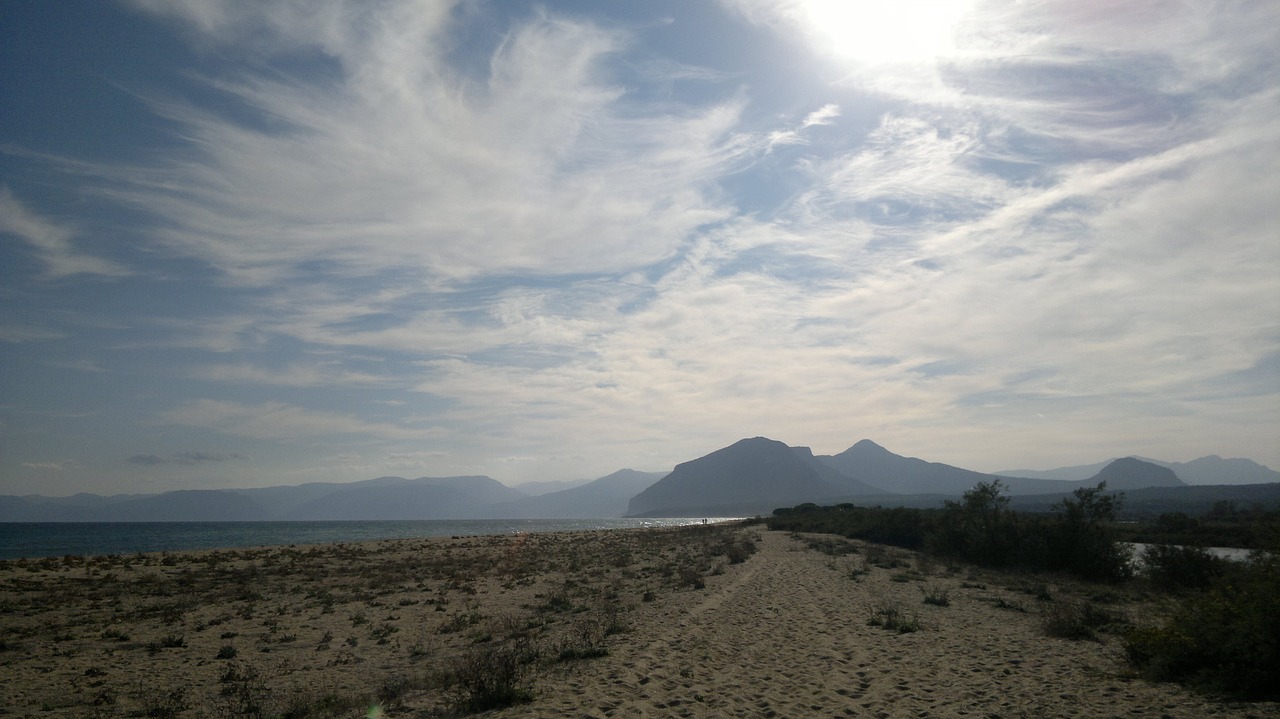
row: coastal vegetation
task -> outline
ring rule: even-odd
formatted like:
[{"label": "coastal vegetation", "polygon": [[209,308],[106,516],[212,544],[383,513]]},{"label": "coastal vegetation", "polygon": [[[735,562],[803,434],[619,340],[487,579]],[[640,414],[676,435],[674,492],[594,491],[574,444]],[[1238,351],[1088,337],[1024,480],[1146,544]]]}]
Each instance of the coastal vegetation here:
[{"label": "coastal vegetation", "polygon": [[1126,552],[1116,540],[1112,525],[1119,497],[1106,493],[1105,482],[1090,488],[1077,489],[1071,497],[1061,501],[1050,516],[1014,512],[999,480],[989,483],[980,483],[957,501],[947,500],[942,509],[860,507],[847,503],[824,508],[811,503],[777,511],[767,520],[770,529],[828,533],[916,550],[924,550],[937,556],[994,568],[1020,568],[1038,571],[1060,571],[1087,579],[1117,582],[1130,576],[1130,563]]},{"label": "coastal vegetation", "polygon": [[[1105,484],[1078,489],[1046,515],[1014,512],[998,481],[979,485],[938,509],[864,507],[847,504],[821,507],[811,503],[777,510],[767,520],[768,528],[803,533],[812,548],[842,547],[842,553],[856,553],[855,539],[880,545],[903,547],[943,561],[962,562],[1001,572],[1005,580],[1062,577],[1084,584],[1086,597],[1057,602],[1046,588],[1028,590],[1042,603],[1041,622],[1046,635],[1070,639],[1095,639],[1100,631],[1118,634],[1131,671],[1156,681],[1173,681],[1245,698],[1280,698],[1280,513],[1222,503],[1201,518],[1168,512],[1147,523],[1117,523],[1116,516],[1124,495],[1107,494]],[[1245,561],[1228,561],[1205,549],[1225,540],[1255,549]],[[1119,594],[1146,608],[1137,619],[1108,607]],[[1127,539],[1150,542],[1134,558]],[[1009,608],[1025,611],[1025,607],[1000,600]]]}]

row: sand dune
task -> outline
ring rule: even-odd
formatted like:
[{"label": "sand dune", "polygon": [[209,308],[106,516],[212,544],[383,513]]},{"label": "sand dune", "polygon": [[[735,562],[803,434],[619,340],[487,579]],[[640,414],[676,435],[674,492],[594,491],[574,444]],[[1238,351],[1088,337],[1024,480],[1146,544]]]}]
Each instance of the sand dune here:
[{"label": "sand dune", "polygon": [[[464,695],[456,676],[463,659],[515,646],[537,651],[541,659],[525,668],[532,701],[485,714],[495,717],[1209,717],[1280,716],[1280,704],[1232,703],[1128,676],[1116,638],[1074,642],[1044,636],[1040,612],[1098,589],[932,564],[906,552],[859,544],[859,553],[832,557],[791,536],[762,528],[699,528],[382,542],[104,558],[0,562],[0,673],[0,714],[43,717],[118,716],[225,717],[262,715],[427,717],[455,715]],[[867,623],[890,612],[917,630],[903,633]],[[1119,615],[1148,611],[1117,596],[1099,598]],[[726,550],[752,540],[758,551],[740,564]],[[926,595],[948,595],[946,607],[923,603]]]}]

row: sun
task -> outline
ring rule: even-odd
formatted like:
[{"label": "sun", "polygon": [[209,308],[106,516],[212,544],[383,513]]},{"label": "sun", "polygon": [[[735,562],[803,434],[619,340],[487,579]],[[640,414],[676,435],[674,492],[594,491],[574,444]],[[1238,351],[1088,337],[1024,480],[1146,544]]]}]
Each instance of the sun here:
[{"label": "sun", "polygon": [[868,65],[933,63],[937,58],[953,54],[956,49],[955,33],[957,24],[972,4],[972,0],[804,0],[799,7],[801,18],[818,41],[827,45],[827,50],[839,57]]}]

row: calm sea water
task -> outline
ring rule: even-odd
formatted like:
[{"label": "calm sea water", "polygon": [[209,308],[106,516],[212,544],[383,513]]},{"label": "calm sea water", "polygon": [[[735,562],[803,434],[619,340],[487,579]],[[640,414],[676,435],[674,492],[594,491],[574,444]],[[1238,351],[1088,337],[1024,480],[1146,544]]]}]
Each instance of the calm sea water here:
[{"label": "calm sea water", "polygon": [[[382,539],[509,534],[520,532],[544,532],[684,526],[704,522],[701,518],[653,518],[645,519],[347,521],[250,522],[0,523],[0,559],[10,559],[73,555],[98,555],[205,549],[369,541]],[[734,518],[708,518],[710,522],[726,521]]]},{"label": "calm sea water", "polygon": [[[1248,560],[1253,550],[1241,548],[1227,547],[1205,547],[1206,551],[1211,555],[1232,561],[1243,562]],[[1140,543],[1122,543],[1130,547],[1132,552],[1132,559],[1135,566],[1142,567],[1141,557],[1143,552],[1152,544]]]}]

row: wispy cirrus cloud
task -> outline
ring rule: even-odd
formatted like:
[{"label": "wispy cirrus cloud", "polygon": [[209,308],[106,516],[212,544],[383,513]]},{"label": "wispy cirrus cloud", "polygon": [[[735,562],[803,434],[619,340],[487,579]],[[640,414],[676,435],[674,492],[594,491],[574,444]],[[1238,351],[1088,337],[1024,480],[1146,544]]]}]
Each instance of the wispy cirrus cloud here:
[{"label": "wispy cirrus cloud", "polygon": [[769,133],[767,141],[769,151],[781,145],[803,144],[805,141],[801,133],[811,127],[829,125],[836,118],[840,117],[840,109],[838,105],[829,103],[808,114],[796,129],[784,130],[777,130]]},{"label": "wispy cirrus cloud", "polygon": [[439,432],[429,427],[417,429],[390,423],[369,421],[353,415],[327,411],[312,410],[275,401],[253,404],[221,400],[199,399],[162,413],[160,418],[165,422],[205,428],[224,434],[251,438],[272,439],[289,439],[343,435],[349,435],[397,440],[410,439],[426,439]]},{"label": "wispy cirrus cloud", "polygon": [[39,342],[58,339],[68,336],[63,332],[42,327],[17,324],[2,324],[0,328],[0,341],[11,343]]},{"label": "wispy cirrus cloud", "polygon": [[248,459],[245,455],[237,453],[197,451],[186,451],[168,455],[144,454],[135,454],[125,460],[130,464],[148,466],[173,465],[196,465]]},{"label": "wispy cirrus cloud", "polygon": [[70,459],[62,459],[58,460],[48,460],[29,462],[23,462],[22,466],[29,469],[58,472],[60,472],[77,469],[82,466],[78,461]]},{"label": "wispy cirrus cloud", "polygon": [[290,387],[319,387],[356,386],[377,384],[386,380],[375,375],[347,370],[336,366],[296,364],[281,368],[268,368],[240,363],[196,366],[190,369],[188,374],[193,378],[208,381],[241,384],[257,384]]},{"label": "wispy cirrus cloud", "polygon": [[80,251],[75,245],[75,231],[64,224],[48,219],[33,211],[14,196],[8,187],[0,187],[0,233],[15,236],[27,244],[35,256],[44,267],[43,277],[52,280],[78,275],[95,275],[109,277],[122,277],[132,274],[127,268],[118,263]]},{"label": "wispy cirrus cloud", "polygon": [[145,206],[168,220],[163,242],[205,259],[240,282],[265,283],[322,263],[330,274],[364,276],[408,269],[406,280],[433,282],[503,272],[566,273],[625,269],[668,258],[697,226],[727,217],[728,209],[709,198],[710,183],[742,154],[732,131],[738,108],[733,103],[661,112],[630,103],[601,71],[602,60],[621,47],[617,34],[583,23],[543,16],[515,27],[490,51],[487,75],[478,81],[446,58],[454,16],[438,4],[324,4],[318,8],[277,4],[272,12],[236,5],[209,12],[189,4],[146,7],[180,17],[207,42],[261,47],[264,53],[305,50],[320,54],[335,68],[310,79],[264,73],[218,79],[215,87],[264,119],[251,124],[181,103],[158,103],[156,108],[189,132],[200,157],[153,170],[146,179],[120,188],[119,196]]}]

